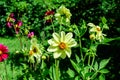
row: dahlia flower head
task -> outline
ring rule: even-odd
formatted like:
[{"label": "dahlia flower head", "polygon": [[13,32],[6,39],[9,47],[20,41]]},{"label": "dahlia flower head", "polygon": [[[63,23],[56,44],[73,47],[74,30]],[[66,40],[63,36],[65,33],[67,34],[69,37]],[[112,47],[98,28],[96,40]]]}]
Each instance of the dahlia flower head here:
[{"label": "dahlia flower head", "polygon": [[70,32],[66,34],[65,33],[64,31],[61,31],[60,36],[58,33],[54,32],[52,36],[53,36],[53,38],[49,40],[48,41],[48,42],[50,45],[47,50],[49,51],[47,52],[53,52],[53,56],[55,60],[56,59],[60,57],[60,58],[65,59],[67,55],[69,59],[70,58],[72,53],[71,48],[76,46],[77,44],[77,43],[73,37],[72,39],[73,35],[71,32]]},{"label": "dahlia flower head", "polygon": [[9,55],[8,54],[8,47],[2,44],[0,44],[0,62],[2,62],[7,59]]},{"label": "dahlia flower head", "polygon": [[55,13],[56,20],[57,20],[61,23],[62,20],[64,23],[64,21],[68,23],[69,23],[72,15],[70,12],[70,10],[68,9],[63,5],[59,7],[59,10],[58,8],[56,15]]}]

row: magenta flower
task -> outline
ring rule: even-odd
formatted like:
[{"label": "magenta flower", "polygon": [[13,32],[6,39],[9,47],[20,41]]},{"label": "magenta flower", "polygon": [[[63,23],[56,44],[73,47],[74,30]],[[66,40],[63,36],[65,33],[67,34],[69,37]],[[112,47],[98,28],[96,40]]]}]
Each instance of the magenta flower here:
[{"label": "magenta flower", "polygon": [[34,32],[29,32],[28,37],[28,38],[32,38],[34,36]]},{"label": "magenta flower", "polygon": [[3,45],[4,44],[0,44],[0,62],[1,62],[7,59],[9,55],[8,54],[8,47]]},{"label": "magenta flower", "polygon": [[9,17],[14,18],[15,14],[14,16],[14,13],[11,13],[9,16]]},{"label": "magenta flower", "polygon": [[22,21],[19,20],[15,26],[14,25],[16,34],[18,34],[20,30],[20,28],[22,25]]},{"label": "magenta flower", "polygon": [[6,24],[9,28],[13,28],[12,27],[13,24],[11,22],[7,22]]},{"label": "magenta flower", "polygon": [[19,20],[17,23],[17,24],[19,27],[22,26],[22,21]]}]

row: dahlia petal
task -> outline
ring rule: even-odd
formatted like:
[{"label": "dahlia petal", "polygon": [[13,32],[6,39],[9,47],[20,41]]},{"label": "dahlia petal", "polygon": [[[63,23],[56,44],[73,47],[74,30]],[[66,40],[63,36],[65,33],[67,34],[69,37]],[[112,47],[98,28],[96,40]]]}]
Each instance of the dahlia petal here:
[{"label": "dahlia petal", "polygon": [[0,56],[4,59],[3,60],[7,59],[9,55],[6,53],[5,53]]},{"label": "dahlia petal", "polygon": [[47,50],[47,51],[52,52],[54,52],[58,50],[58,47],[54,46],[49,46]]},{"label": "dahlia petal", "polygon": [[65,42],[68,42],[73,36],[73,34],[71,33],[67,33],[69,34],[66,34],[65,38]]},{"label": "dahlia petal", "polygon": [[58,51],[53,54],[53,55],[55,59],[60,57],[62,53]]},{"label": "dahlia petal", "polygon": [[0,44],[0,49],[3,53],[7,53],[8,51],[8,47],[3,45],[4,44]]},{"label": "dahlia petal", "polygon": [[56,39],[52,39],[48,40],[48,43],[53,46],[58,46],[59,43],[54,40]]},{"label": "dahlia petal", "polygon": [[87,25],[91,27],[95,27],[96,26],[92,23],[88,23]]},{"label": "dahlia petal", "polygon": [[61,42],[64,42],[65,40],[65,32],[63,30],[61,33]]},{"label": "dahlia petal", "polygon": [[71,50],[72,49],[68,48],[65,50],[66,55],[70,58],[71,56]]},{"label": "dahlia petal", "polygon": [[73,47],[77,45],[77,43],[72,37],[72,40],[71,38],[67,44],[68,44],[68,47]]},{"label": "dahlia petal", "polygon": [[60,37],[58,33],[53,33],[53,37],[56,42],[59,42]]},{"label": "dahlia petal", "polygon": [[66,55],[65,51],[64,53],[63,51],[60,57],[63,59],[65,59]]},{"label": "dahlia petal", "polygon": [[0,62],[4,61],[3,60],[1,56],[0,57]]}]

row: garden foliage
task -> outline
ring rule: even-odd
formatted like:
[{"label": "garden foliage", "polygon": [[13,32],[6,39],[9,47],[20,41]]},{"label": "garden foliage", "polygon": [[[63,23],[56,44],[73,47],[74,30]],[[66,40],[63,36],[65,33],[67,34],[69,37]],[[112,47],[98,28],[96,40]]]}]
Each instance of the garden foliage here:
[{"label": "garden foliage", "polygon": [[[120,26],[116,22],[118,21],[119,13],[118,6],[119,1],[114,0],[110,1],[104,0],[105,1],[100,0],[96,1],[96,0],[53,0],[21,0],[23,1],[17,0],[4,0],[0,2],[0,8],[1,8],[0,12],[1,16],[0,27],[0,36],[5,36],[14,37],[18,38],[19,46],[20,48],[17,50],[9,51],[9,58],[4,61],[4,56],[2,56],[4,53],[3,48],[0,48],[0,60],[1,64],[5,67],[5,72],[1,75],[0,71],[0,79],[13,80],[21,80],[19,79],[26,80],[69,80],[67,79],[74,80],[105,80],[107,75],[111,75],[109,69],[110,67],[106,65],[111,61],[111,57],[104,58],[100,58],[98,53],[99,46],[104,45],[109,45],[111,41],[120,38],[114,38],[119,36],[120,28],[115,26]],[[111,77],[107,79],[112,79],[115,77]]]}]

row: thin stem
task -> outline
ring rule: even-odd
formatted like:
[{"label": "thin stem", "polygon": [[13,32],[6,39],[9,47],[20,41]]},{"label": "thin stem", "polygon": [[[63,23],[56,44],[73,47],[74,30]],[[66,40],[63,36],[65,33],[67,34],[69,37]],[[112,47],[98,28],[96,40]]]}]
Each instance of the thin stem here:
[{"label": "thin stem", "polygon": [[90,56],[88,56],[88,65],[90,65]]},{"label": "thin stem", "polygon": [[53,23],[52,21],[53,32],[55,32],[55,29]]},{"label": "thin stem", "polygon": [[86,53],[83,59],[83,63],[84,62],[87,56]]},{"label": "thin stem", "polygon": [[81,60],[84,62],[82,50],[81,51],[82,48],[81,37],[79,37],[79,44],[80,48]]},{"label": "thin stem", "polygon": [[56,77],[55,75],[56,80],[59,80],[59,60],[55,59],[55,70],[56,74],[55,72]]},{"label": "thin stem", "polygon": [[1,74],[0,76],[0,80],[2,80]]},{"label": "thin stem", "polygon": [[93,66],[95,58],[95,56],[93,56],[91,66]]},{"label": "thin stem", "polygon": [[4,61],[5,70],[6,76],[6,80],[8,80],[8,75],[6,66],[6,62]]},{"label": "thin stem", "polygon": [[21,50],[23,45],[22,42],[22,41],[20,37],[18,37],[18,38],[20,42]]}]

